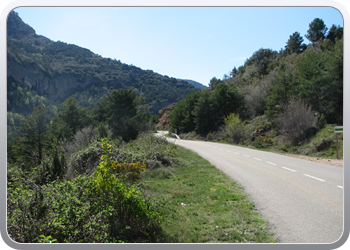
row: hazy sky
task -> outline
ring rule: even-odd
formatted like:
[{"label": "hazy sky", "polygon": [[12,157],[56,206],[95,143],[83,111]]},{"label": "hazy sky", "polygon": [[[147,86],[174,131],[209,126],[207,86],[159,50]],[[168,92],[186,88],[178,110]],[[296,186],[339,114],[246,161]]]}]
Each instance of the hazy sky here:
[{"label": "hazy sky", "polygon": [[195,80],[207,86],[211,78],[216,77],[221,79],[235,67],[241,66],[253,53],[261,48],[268,48],[278,51],[286,45],[290,35],[297,31],[304,37],[304,43],[309,43],[305,36],[311,22],[316,18],[321,18],[329,29],[333,24],[343,26],[343,20],[340,12],[330,7],[21,7],[15,9],[23,21],[35,29],[38,35],[42,35],[54,41],[60,41],[86,48],[97,54],[145,69],[150,69],[158,73],[171,77]]}]

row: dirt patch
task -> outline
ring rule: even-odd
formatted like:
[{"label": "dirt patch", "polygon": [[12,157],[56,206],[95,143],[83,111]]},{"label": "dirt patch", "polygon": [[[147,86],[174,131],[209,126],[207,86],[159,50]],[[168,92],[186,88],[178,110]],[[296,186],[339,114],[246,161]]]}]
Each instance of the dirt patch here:
[{"label": "dirt patch", "polygon": [[168,129],[169,123],[169,113],[173,110],[174,104],[172,104],[168,106],[159,111],[159,116],[158,114],[159,121],[157,125],[157,128],[160,129],[160,128],[165,129],[165,128]]},{"label": "dirt patch", "polygon": [[286,154],[286,156],[288,156],[292,157],[306,160],[310,161],[317,162],[325,164],[334,165],[334,166],[343,167],[343,159],[338,159],[340,160],[334,159],[328,159],[312,157],[303,155],[298,155]]}]

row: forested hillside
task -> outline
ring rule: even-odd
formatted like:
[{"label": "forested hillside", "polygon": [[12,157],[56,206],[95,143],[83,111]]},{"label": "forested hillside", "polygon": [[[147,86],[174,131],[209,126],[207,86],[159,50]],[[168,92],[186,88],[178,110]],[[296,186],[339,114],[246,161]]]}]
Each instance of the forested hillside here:
[{"label": "forested hillside", "polygon": [[309,138],[309,132],[322,129],[326,123],[342,125],[343,121],[343,28],[334,25],[328,29],[320,18],[316,18],[310,23],[308,32],[306,36],[310,43],[306,44],[298,31],[291,34],[284,47],[279,52],[263,48],[259,49],[238,68],[234,67],[229,74],[220,79],[215,78],[211,79],[209,88],[189,95],[175,106],[170,115],[170,130],[176,129],[181,133],[194,132],[201,136],[234,142],[261,146],[260,140],[267,146],[277,145],[277,138],[284,136],[289,138],[292,146],[304,141],[305,137]]},{"label": "forested hillside", "polygon": [[16,12],[11,12],[8,17],[7,28],[7,61],[8,93],[7,110],[13,113],[29,115],[35,106],[45,105],[51,115],[56,113],[59,104],[72,95],[80,105],[90,108],[104,95],[110,93],[116,89],[134,88],[137,94],[145,96],[143,106],[148,106],[151,112],[156,113],[162,108],[172,103],[177,102],[184,98],[194,87],[186,81],[181,80],[161,75],[150,70],[143,70],[135,66],[125,64],[119,61],[108,58],[103,58],[87,49],[72,44],[68,44],[60,41],[54,42],[45,37],[36,34],[34,29],[23,22]]}]

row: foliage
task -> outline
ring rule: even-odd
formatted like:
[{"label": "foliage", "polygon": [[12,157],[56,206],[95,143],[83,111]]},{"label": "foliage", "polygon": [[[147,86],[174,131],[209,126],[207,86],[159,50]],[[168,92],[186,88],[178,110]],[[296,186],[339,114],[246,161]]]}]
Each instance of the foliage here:
[{"label": "foliage", "polygon": [[[21,169],[13,168],[9,170],[8,197],[8,231],[11,238],[18,242],[45,242],[52,239],[57,242],[96,242],[156,242],[161,239],[162,233],[159,226],[163,219],[164,213],[160,199],[151,199],[144,195],[144,191],[136,185],[132,185],[124,181],[121,174],[113,173],[113,169],[119,168],[117,163],[111,158],[111,146],[106,139],[102,139],[102,147],[104,152],[101,158],[100,163],[92,175],[79,175],[71,181],[62,181],[56,180],[45,185],[37,185],[25,177],[24,173]],[[144,167],[136,162],[129,178],[137,179]]]},{"label": "foliage", "polygon": [[343,28],[339,26],[335,26],[334,23],[331,28],[330,28],[328,33],[327,38],[328,39],[334,43],[336,42],[336,39],[338,39],[338,40],[343,38]]},{"label": "foliage", "polygon": [[246,139],[245,130],[244,128],[245,122],[244,122],[240,119],[239,114],[231,113],[231,114],[226,117],[225,117],[224,121],[226,126],[225,129],[225,139],[227,138],[229,142],[237,143],[241,141],[241,139]]},{"label": "foliage", "polygon": [[307,47],[303,42],[304,39],[301,37],[299,32],[294,32],[290,37],[288,41],[287,40],[287,44],[285,47],[288,52],[293,53],[300,53],[304,51]]},{"label": "foliage", "polygon": [[36,169],[36,175],[34,178],[35,183],[39,185],[43,185],[54,181],[57,179],[63,179],[64,176],[66,171],[67,166],[64,152],[60,146],[58,145],[57,141],[53,144],[52,148],[49,153],[48,156],[46,156],[41,165],[39,165]]},{"label": "foliage", "polygon": [[309,24],[309,28],[306,35],[305,36],[308,40],[314,44],[320,40],[322,40],[325,38],[327,30],[328,30],[324,23],[322,19],[318,18],[316,18]]},{"label": "foliage", "polygon": [[55,138],[59,140],[65,138],[68,140],[71,140],[71,138],[77,131],[81,129],[85,126],[87,126],[91,123],[91,119],[89,116],[88,110],[78,105],[76,100],[72,96],[62,103],[58,110],[58,113],[52,121],[50,128],[50,132],[53,138]]},{"label": "foliage", "polygon": [[38,106],[28,118],[23,120],[21,130],[22,137],[19,139],[22,147],[21,150],[22,155],[26,157],[27,162],[33,162],[38,165],[40,165],[43,158],[43,151],[46,143],[48,120],[46,114],[46,110],[42,106]]},{"label": "foliage", "polygon": [[233,112],[243,114],[245,109],[244,101],[244,97],[240,91],[235,86],[231,85],[227,86],[221,81],[212,79],[211,89],[203,89],[205,90],[195,92],[189,95],[183,100],[176,105],[170,114],[170,129],[172,130],[176,128],[181,133],[189,132],[193,130],[202,135],[207,135],[210,131],[214,131],[224,124],[224,117]]},{"label": "foliage", "polygon": [[316,124],[315,125],[318,130],[320,130],[324,128],[327,124],[327,122],[324,115],[322,114],[317,114],[316,120]]},{"label": "foliage", "polygon": [[194,121],[195,123],[195,130],[198,134],[204,135],[208,133],[212,130],[215,129],[215,121],[213,116],[214,114],[214,109],[213,104],[210,99],[210,94],[209,89],[206,89],[202,91],[197,103],[193,111],[193,113],[195,117]]},{"label": "foliage", "polygon": [[134,181],[140,178],[140,173],[145,170],[146,166],[139,163],[141,162],[133,163],[119,163],[116,161],[114,161],[110,155],[111,153],[111,146],[108,142],[107,138],[101,140],[102,143],[102,147],[104,151],[104,155],[101,156],[101,161],[94,174],[97,175],[96,182],[100,183],[102,189],[107,189],[109,185],[113,185],[108,182],[113,182],[114,183],[119,181],[115,175],[110,175],[111,172],[116,172],[114,173],[125,175],[127,174],[127,178],[128,178]]},{"label": "foliage", "polygon": [[113,91],[112,93],[104,96],[101,100],[96,106],[95,113],[99,122],[106,122],[113,131],[113,136],[116,137],[120,136],[126,141],[137,139],[136,138],[139,132],[141,123],[145,122],[146,118],[145,110],[139,108],[143,100],[140,96],[137,96],[134,89],[130,88],[126,90],[121,90],[123,89]]},{"label": "foliage", "polygon": [[277,51],[274,51],[270,49],[266,49],[262,48],[257,51],[253,53],[253,54],[250,58],[246,60],[245,64],[246,68],[248,66],[256,65],[256,71],[251,73],[250,77],[267,75],[269,73],[267,70],[269,65],[274,59],[277,54]]},{"label": "foliage", "polygon": [[265,148],[270,146],[274,144],[273,143],[272,139],[266,136],[258,135],[260,136],[257,136],[254,140],[254,146],[257,148]]},{"label": "foliage", "polygon": [[279,67],[279,71],[275,78],[278,83],[274,85],[270,85],[270,95],[266,99],[266,107],[265,114],[270,118],[276,118],[279,113],[283,112],[290,98],[295,92],[296,85],[295,81],[295,77],[291,72],[288,66],[284,63]]},{"label": "foliage", "polygon": [[178,133],[186,133],[194,130],[195,128],[195,117],[193,111],[199,98],[201,94],[200,90],[191,93],[187,95],[185,99],[177,103],[170,114],[170,126],[169,130],[174,132],[174,129],[178,129]]}]

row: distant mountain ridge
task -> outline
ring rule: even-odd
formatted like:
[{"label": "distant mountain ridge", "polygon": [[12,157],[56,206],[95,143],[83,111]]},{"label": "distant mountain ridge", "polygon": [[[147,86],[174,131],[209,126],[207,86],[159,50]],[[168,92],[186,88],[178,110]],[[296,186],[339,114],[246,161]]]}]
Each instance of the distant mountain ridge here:
[{"label": "distant mountain ridge", "polygon": [[202,90],[208,87],[198,82],[192,80],[186,79],[179,79],[177,80],[182,80],[187,82],[194,86],[196,89],[200,89]]},{"label": "distant mountain ridge", "polygon": [[171,77],[161,75],[150,70],[143,70],[137,67],[125,64],[119,61],[108,58],[103,58],[87,49],[75,45],[62,42],[55,42],[43,36],[37,35],[34,29],[23,22],[16,12],[12,11],[8,16],[7,27],[7,45],[8,111],[28,114],[36,104],[43,102],[50,105],[54,103],[57,105],[72,95],[82,106],[90,107],[104,95],[118,89],[134,88],[138,94],[144,94],[144,104],[149,107],[151,112],[156,113],[161,109],[184,98],[187,94],[195,89],[190,80],[181,80]]}]

